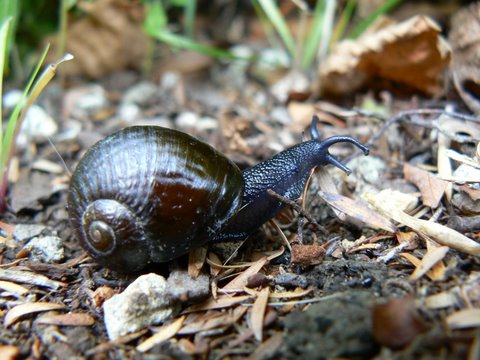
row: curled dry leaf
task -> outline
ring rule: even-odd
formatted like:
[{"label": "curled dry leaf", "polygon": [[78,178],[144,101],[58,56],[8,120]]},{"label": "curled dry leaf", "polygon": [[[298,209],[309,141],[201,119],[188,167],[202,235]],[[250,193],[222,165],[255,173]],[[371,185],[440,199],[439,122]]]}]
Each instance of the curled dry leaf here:
[{"label": "curled dry leaf", "polygon": [[450,49],[440,34],[441,29],[433,20],[424,16],[416,16],[403,22],[391,25],[373,33],[367,32],[355,41],[351,40],[344,40],[337,45],[325,62],[319,64],[319,86],[317,90],[319,94],[330,93],[341,95],[352,93],[368,82],[376,78],[380,78],[392,81],[398,84],[402,84],[430,95],[439,95],[443,89],[442,74],[450,59]]},{"label": "curled dry leaf", "polygon": [[388,220],[377,212],[362,203],[343,196],[338,194],[319,192],[319,195],[330,205],[336,209],[354,218],[359,220],[372,227],[392,232],[396,232],[396,227]]},{"label": "curled dry leaf", "polygon": [[440,224],[425,220],[415,218],[400,210],[401,208],[397,206],[392,206],[393,204],[390,200],[392,194],[396,194],[400,199],[404,194],[394,191],[384,191],[376,194],[368,193],[364,194],[364,198],[376,209],[385,216],[405,225],[422,234],[429,236],[442,245],[448,246],[459,251],[480,257],[480,244],[450,228]]},{"label": "curled dry leaf", "polygon": [[[81,6],[86,15],[69,25],[66,42],[66,51],[74,55],[76,60],[68,63],[62,70],[68,75],[85,75],[95,79],[113,72],[130,67],[137,68],[143,64],[142,60],[146,54],[148,46],[148,38],[141,26],[143,20],[142,5],[138,3],[125,0],[102,0],[93,2],[82,2]],[[56,39],[50,39],[54,47],[58,46]],[[55,55],[57,51],[51,51]]]},{"label": "curled dry leaf", "polygon": [[31,303],[27,303],[16,306],[9,310],[4,319],[4,326],[8,326],[14,323],[24,316],[35,313],[47,311],[64,309],[65,307],[64,305],[60,304],[41,302],[35,302]]},{"label": "curled dry leaf", "polygon": [[413,166],[405,162],[403,171],[406,180],[414,184],[419,188],[422,195],[422,200],[424,205],[432,208],[436,208],[444,194],[446,188],[448,184],[447,182],[439,179],[436,175],[429,172]]},{"label": "curled dry leaf", "polygon": [[[439,262],[445,257],[449,249],[449,248],[445,246],[440,246],[442,247],[437,247],[430,249],[422,259],[420,263],[417,265],[415,270],[410,276],[410,281],[415,281],[417,280],[429,271]],[[443,280],[444,273],[437,276],[433,276],[431,280]]]},{"label": "curled dry leaf", "polygon": [[455,86],[462,99],[469,108],[478,115],[480,112],[479,92],[480,84],[480,75],[477,70],[480,65],[480,3],[474,3],[463,8],[454,15],[451,22],[451,29],[449,33],[449,39],[452,49],[452,59],[451,70]]}]

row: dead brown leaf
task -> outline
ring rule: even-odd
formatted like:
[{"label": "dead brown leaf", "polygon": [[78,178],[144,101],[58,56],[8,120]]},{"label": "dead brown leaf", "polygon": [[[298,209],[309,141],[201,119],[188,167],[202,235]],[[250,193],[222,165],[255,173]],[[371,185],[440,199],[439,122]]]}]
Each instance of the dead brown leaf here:
[{"label": "dead brown leaf", "polygon": [[395,232],[396,228],[394,225],[378,213],[362,203],[343,196],[338,194],[319,192],[319,195],[329,204],[336,209],[343,212],[356,219],[357,219],[374,228],[382,229],[391,232]]},{"label": "dead brown leaf", "polygon": [[252,296],[238,296],[234,297],[225,295],[217,297],[215,300],[213,297],[201,303],[193,305],[185,309],[182,313],[187,313],[206,310],[225,308],[230,307],[233,305],[243,302],[252,298]]},{"label": "dead brown leaf", "polygon": [[22,286],[12,282],[4,281],[0,281],[0,289],[4,290],[12,294],[19,296],[23,295],[29,291],[28,289]]},{"label": "dead brown leaf", "polygon": [[480,327],[480,309],[473,308],[471,309],[466,309],[460,310],[454,313],[447,316],[446,321],[447,325],[451,330],[458,329],[462,329],[476,327]]},{"label": "dead brown leaf", "polygon": [[398,205],[398,199],[409,197],[402,193],[397,191],[385,190],[377,194],[365,193],[364,197],[372,206],[385,216],[405,225],[420,233],[428,236],[432,238],[440,244],[445,245],[457,250],[476,256],[480,256],[480,244],[460,233],[443,225],[434,222],[416,218],[409,215],[402,211],[403,207]]},{"label": "dead brown leaf", "polygon": [[236,323],[246,312],[249,308],[242,306],[238,306],[226,312],[212,312],[205,314],[201,314],[201,316],[196,316],[191,323],[187,317],[185,324],[177,333],[184,335],[189,334],[194,334],[199,332],[213,329],[217,328],[221,328],[230,326]]},{"label": "dead brown leaf", "polygon": [[282,332],[277,332],[264,342],[258,346],[254,352],[246,360],[256,360],[272,358],[275,353],[282,344],[283,336]]},{"label": "dead brown leaf", "polygon": [[47,316],[37,320],[36,323],[41,324],[45,324],[63,326],[90,326],[94,324],[96,320],[90,315],[86,313],[66,313],[68,314],[63,314]]},{"label": "dead brown leaf", "polygon": [[478,68],[480,64],[479,50],[480,50],[480,3],[473,3],[468,6],[464,7],[453,16],[451,22],[451,28],[449,34],[449,40],[452,46],[453,60],[451,66],[451,70],[455,86],[459,94],[467,106],[478,115],[480,112],[480,103],[478,100],[478,88],[480,84],[480,77],[478,73]]},{"label": "dead brown leaf", "polygon": [[249,277],[259,272],[263,267],[267,263],[268,259],[267,257],[263,257],[254,263],[248,268],[237,276],[221,289],[218,291],[228,292],[243,291],[244,286],[246,286]]},{"label": "dead brown leaf", "polygon": [[7,360],[13,360],[17,359],[18,355],[20,354],[20,350],[15,346],[11,345],[2,345],[4,346],[0,346],[0,359]]},{"label": "dead brown leaf", "polygon": [[65,308],[65,306],[61,304],[50,303],[42,302],[35,302],[31,303],[27,303],[16,306],[9,310],[5,316],[4,321],[4,326],[8,327],[10,325],[14,323],[24,316],[39,312],[49,311],[54,310],[60,310]]},{"label": "dead brown leaf", "polygon": [[319,65],[319,83],[318,94],[331,93],[338,95],[344,95],[352,93],[372,79],[381,78],[405,85],[431,95],[439,95],[443,88],[442,78],[443,72],[450,60],[450,50],[440,34],[441,29],[433,20],[425,16],[416,16],[403,22],[391,25],[373,33],[368,31],[355,41],[351,40],[344,40],[336,45],[327,59]]},{"label": "dead brown leaf", "polygon": [[429,249],[421,261],[416,267],[415,271],[410,275],[410,281],[416,281],[425,274],[430,271],[429,277],[433,280],[444,280],[444,271],[435,270],[434,266],[444,258],[448,252],[449,248],[445,246],[442,246]]},{"label": "dead brown leaf", "polygon": [[267,287],[262,290],[255,301],[251,310],[251,315],[250,320],[252,329],[256,339],[259,341],[262,341],[263,335],[263,328],[265,313],[267,307],[269,295],[269,288]]},{"label": "dead brown leaf", "polygon": [[136,349],[140,352],[145,352],[157,345],[175,336],[182,326],[185,316],[182,316],[171,323],[160,328],[158,332],[138,345]]},{"label": "dead brown leaf", "polygon": [[407,163],[405,163],[403,168],[405,179],[410,182],[416,185],[419,189],[422,195],[422,200],[424,205],[432,208],[436,208],[444,194],[446,188],[448,184],[448,182],[441,180],[435,175],[427,171],[413,166]]},{"label": "dead brown leaf", "polygon": [[207,254],[207,248],[205,247],[200,247],[189,252],[188,274],[193,278],[197,278],[205,262]]},{"label": "dead brown leaf", "polygon": [[[66,75],[85,75],[92,78],[99,78],[115,71],[128,68],[139,68],[142,64],[147,51],[148,37],[142,29],[143,9],[141,3],[125,0],[102,0],[93,2],[82,1],[79,5],[87,14],[69,25],[66,42],[66,51],[75,56],[75,61],[69,62],[61,69]],[[50,39],[53,47],[59,47],[55,39]],[[56,57],[57,51],[51,51]]]}]

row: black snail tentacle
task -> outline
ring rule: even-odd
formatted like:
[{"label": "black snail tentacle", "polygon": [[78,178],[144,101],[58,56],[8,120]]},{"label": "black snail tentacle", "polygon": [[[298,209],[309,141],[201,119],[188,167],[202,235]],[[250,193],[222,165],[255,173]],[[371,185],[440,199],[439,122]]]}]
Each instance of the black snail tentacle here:
[{"label": "black snail tentacle", "polygon": [[310,131],[311,139],[314,140],[320,140],[320,134],[318,130],[318,127],[319,119],[317,115],[312,116],[312,120],[310,126]]}]

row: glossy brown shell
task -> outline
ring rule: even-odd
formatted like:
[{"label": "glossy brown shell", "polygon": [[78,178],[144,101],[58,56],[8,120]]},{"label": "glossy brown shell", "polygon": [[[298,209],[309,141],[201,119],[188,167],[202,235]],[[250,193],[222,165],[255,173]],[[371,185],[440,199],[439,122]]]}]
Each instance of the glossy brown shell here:
[{"label": "glossy brown shell", "polygon": [[115,270],[126,271],[138,270],[152,262],[163,262],[173,259],[206,242],[225,226],[241,205],[243,186],[242,175],[236,165],[212,147],[182,132],[154,126],[139,126],[124,129],[100,141],[89,150],[81,160],[72,176],[68,200],[69,217],[76,236],[85,250],[100,263]]}]

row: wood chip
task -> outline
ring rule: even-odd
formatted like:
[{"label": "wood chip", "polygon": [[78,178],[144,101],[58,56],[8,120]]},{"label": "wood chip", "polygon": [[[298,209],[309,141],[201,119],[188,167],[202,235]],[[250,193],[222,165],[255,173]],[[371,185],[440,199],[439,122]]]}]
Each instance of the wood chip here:
[{"label": "wood chip", "polygon": [[458,329],[470,328],[475,327],[480,327],[480,309],[475,309],[464,309],[456,312],[450,315],[446,318],[446,322],[448,326],[451,330]]},{"label": "wood chip", "polygon": [[68,313],[66,314],[52,315],[47,317],[43,317],[35,322],[38,324],[45,324],[63,326],[90,326],[95,324],[96,320],[90,315],[86,313]]},{"label": "wood chip", "polygon": [[186,319],[184,315],[173,322],[160,328],[158,332],[154,334],[154,335],[138,345],[136,349],[141,352],[145,352],[157,345],[162,343],[176,335],[178,331],[182,326],[184,320]]},{"label": "wood chip", "polygon": [[18,320],[24,316],[35,313],[47,311],[64,309],[66,307],[61,304],[41,302],[35,302],[31,303],[27,303],[16,306],[9,310],[5,316],[4,321],[4,326],[8,327],[10,325],[14,323]]},{"label": "wood chip", "polygon": [[251,312],[251,326],[256,339],[261,342],[263,337],[263,327],[265,312],[267,308],[269,293],[269,288],[267,287],[260,292],[252,307]]}]

